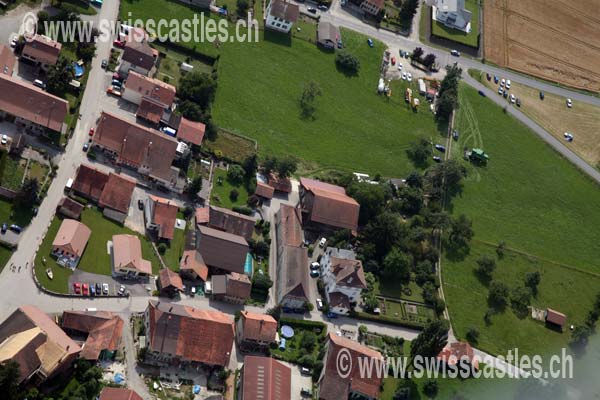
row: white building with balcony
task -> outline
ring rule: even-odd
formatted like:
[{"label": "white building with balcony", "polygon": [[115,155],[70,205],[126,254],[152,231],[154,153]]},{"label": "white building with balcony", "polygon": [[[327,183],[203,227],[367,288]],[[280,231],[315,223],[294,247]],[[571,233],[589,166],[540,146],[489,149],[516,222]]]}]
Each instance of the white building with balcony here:
[{"label": "white building with balcony", "polygon": [[321,259],[322,278],[324,282],[327,299],[331,311],[338,314],[348,314],[354,304],[359,302],[362,290],[367,288],[364,272],[361,261],[356,259],[354,251],[329,247],[325,252]]}]

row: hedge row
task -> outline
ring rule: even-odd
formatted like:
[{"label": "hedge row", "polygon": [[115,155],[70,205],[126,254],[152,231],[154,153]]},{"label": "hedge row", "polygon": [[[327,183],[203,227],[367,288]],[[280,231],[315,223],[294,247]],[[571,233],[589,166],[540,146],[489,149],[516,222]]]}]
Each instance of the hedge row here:
[{"label": "hedge row", "polygon": [[358,312],[356,315],[356,319],[366,320],[386,324],[405,327],[413,329],[420,330],[424,328],[425,324],[420,322],[404,320],[400,320],[396,318],[393,318],[382,315],[374,315],[362,312]]}]

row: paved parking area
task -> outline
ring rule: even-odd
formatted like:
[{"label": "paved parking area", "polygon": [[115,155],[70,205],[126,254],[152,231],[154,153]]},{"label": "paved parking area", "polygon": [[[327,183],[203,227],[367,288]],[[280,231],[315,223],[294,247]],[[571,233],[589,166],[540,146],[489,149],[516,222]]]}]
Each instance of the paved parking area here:
[{"label": "paved parking area", "polygon": [[145,234],[145,228],[144,211],[139,209],[138,204],[138,200],[143,200],[147,198],[148,192],[144,189],[136,186],[133,192],[128,215],[127,219],[125,221],[125,226],[139,233]]},{"label": "paved parking area", "polygon": [[281,362],[287,366],[291,369],[291,400],[298,400],[305,399],[301,394],[301,389],[306,388],[312,391],[312,381],[310,376],[306,376],[301,374],[299,366],[284,362]]},{"label": "paved parking area", "polygon": [[117,295],[120,285],[124,285],[131,296],[148,296],[152,291],[156,289],[156,285],[153,279],[146,283],[128,280],[118,279],[105,275],[90,273],[76,269],[69,279],[69,292],[73,294],[73,283],[78,282],[92,284],[101,283],[99,284],[108,283],[109,287],[109,295]]}]

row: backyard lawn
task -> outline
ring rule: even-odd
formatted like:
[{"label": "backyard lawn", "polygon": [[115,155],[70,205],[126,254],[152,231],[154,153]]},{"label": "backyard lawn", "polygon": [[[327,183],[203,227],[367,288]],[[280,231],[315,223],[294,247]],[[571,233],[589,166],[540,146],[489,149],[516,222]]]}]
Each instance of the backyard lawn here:
[{"label": "backyard lawn", "polygon": [[[112,240],[112,236],[118,234],[135,234],[141,239],[143,257],[151,262],[153,274],[158,273],[160,263],[151,246],[150,242],[144,237],[124,227],[105,218],[100,211],[95,208],[86,208],[82,214],[81,222],[90,228],[92,233],[78,267],[82,271],[106,275],[111,275],[111,263],[110,256],[107,250],[107,241]],[[36,257],[35,265],[36,275],[43,286],[51,290],[64,293],[68,292],[68,281],[71,271],[58,265],[50,254],[53,241],[62,221],[57,217],[55,217],[41,245]],[[46,274],[46,267],[51,267],[54,274],[53,280],[49,280]],[[46,258],[46,264],[44,265],[42,258]]]},{"label": "backyard lawn", "polygon": [[[169,244],[165,253],[162,257],[167,267],[176,272],[179,272],[179,267],[180,259],[183,253],[185,244],[185,231],[181,229],[176,228],[174,232],[174,237]],[[178,212],[177,218],[184,219],[183,214]]]},{"label": "backyard lawn", "polygon": [[22,184],[23,178],[25,172],[25,168],[26,160],[3,155],[5,158],[4,165],[4,169],[2,175],[1,181],[1,185],[9,189],[16,190],[20,189]]},{"label": "backyard lawn", "polygon": [[541,274],[539,294],[531,303],[541,308],[550,307],[566,313],[569,324],[576,324],[582,321],[600,287],[600,269],[597,263],[600,252],[598,245],[600,216],[595,210],[600,202],[600,192],[597,186],[521,124],[503,113],[501,108],[480,97],[475,90],[462,85],[460,89],[460,106],[456,120],[461,140],[453,146],[453,158],[461,160],[463,147],[481,147],[489,154],[490,159],[486,167],[474,167],[466,163],[469,173],[462,192],[449,207],[454,215],[465,214],[472,219],[475,236],[470,253],[464,261],[446,253],[443,265],[443,277],[446,300],[455,332],[459,338],[463,338],[468,328],[474,325],[482,332],[478,347],[489,352],[498,353],[517,346],[525,353],[548,352],[568,344],[569,335],[554,332],[528,318],[520,319],[509,309],[492,317],[490,325],[485,325],[483,317],[487,307],[487,287],[474,276],[475,259],[483,253],[495,256],[495,246],[503,240],[507,247],[519,252],[508,251],[504,259],[499,260],[493,277],[505,282],[511,289],[522,285],[525,272],[538,270]]},{"label": "backyard lawn", "polygon": [[[237,185],[230,182],[227,178],[227,171],[220,168],[215,168],[213,179],[213,186],[211,194],[211,200],[213,204],[222,207],[231,209],[235,206],[244,206],[247,204],[247,200],[250,194],[248,192],[244,184]],[[238,190],[239,195],[236,201],[232,200],[230,193],[233,189]]]},{"label": "backyard lawn", "polygon": [[479,20],[480,8],[478,0],[465,0],[465,8],[472,12],[471,23],[471,32],[468,34],[457,29],[449,28],[438,22],[431,20],[432,26],[431,32],[433,35],[448,39],[473,47],[477,48],[478,44],[479,28]]}]

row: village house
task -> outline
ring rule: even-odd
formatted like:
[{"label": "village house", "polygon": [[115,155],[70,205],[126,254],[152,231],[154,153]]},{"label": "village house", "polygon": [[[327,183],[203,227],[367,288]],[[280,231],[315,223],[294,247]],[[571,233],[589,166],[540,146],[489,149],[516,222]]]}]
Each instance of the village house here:
[{"label": "village house", "polygon": [[4,74],[8,76],[13,76],[14,67],[16,63],[16,58],[11,48],[4,45],[0,45],[0,73]]},{"label": "village house", "polygon": [[103,151],[104,155],[113,160],[116,164],[134,169],[143,177],[170,190],[181,193],[185,185],[185,181],[179,178],[179,169],[172,165],[176,152],[178,142],[174,138],[157,131],[130,122],[107,112],[102,112],[99,122],[93,137],[93,145]]},{"label": "village house", "polygon": [[447,27],[469,33],[471,32],[471,24],[472,12],[466,9],[465,4],[465,0],[428,0],[428,4],[432,7],[432,18],[433,20],[441,23]]},{"label": "village house", "polygon": [[291,400],[291,368],[270,357],[246,356],[244,362],[241,372],[241,396],[240,400]]},{"label": "village house", "polygon": [[175,228],[179,207],[171,201],[157,196],[149,195],[145,202],[144,215],[146,222],[146,229],[156,235],[159,240],[171,241],[174,237]]},{"label": "village house", "polygon": [[104,387],[101,392],[98,400],[143,400],[139,394],[133,390],[125,388]]},{"label": "village house", "polygon": [[211,268],[213,273],[218,273],[219,271],[232,272],[236,272],[242,274],[246,272],[245,267],[249,251],[249,247],[247,242],[243,237],[204,226],[198,224],[196,232],[196,242],[197,248],[207,266]]},{"label": "village house", "polygon": [[266,183],[261,181],[257,181],[256,187],[254,195],[258,196],[261,199],[266,200],[270,200],[273,198],[274,194],[274,188]]},{"label": "village house", "polygon": [[137,112],[136,116],[156,125],[161,122],[167,123],[170,118],[176,93],[175,87],[162,81],[131,71],[125,81],[122,96],[123,99],[139,106]]},{"label": "village house", "polygon": [[79,345],[67,336],[51,318],[36,307],[25,304],[13,312],[0,326],[0,364],[12,360],[19,364],[19,370],[18,383],[25,386],[37,387],[46,381],[65,373],[70,370],[73,363],[77,358],[81,349]]},{"label": "village house", "polygon": [[456,342],[452,343],[448,343],[437,356],[437,359],[444,363],[449,367],[457,367],[468,366],[469,369],[476,371],[479,367],[479,362],[471,345],[466,342]]},{"label": "village house", "polygon": [[76,220],[70,219],[64,219],[61,224],[52,244],[52,255],[57,257],[57,262],[61,265],[72,269],[76,268],[82,256],[88,241],[91,235],[91,231],[87,226]]},{"label": "village house", "polygon": [[[355,341],[329,333],[326,348],[325,356],[323,362],[324,366],[318,381],[318,400],[356,399],[367,400],[373,400],[378,398],[383,381],[383,376],[364,376],[361,373],[359,358],[368,358],[382,360],[383,356],[377,351],[362,345]],[[344,379],[340,376],[338,364],[338,356],[342,350],[349,355],[350,359],[348,362],[350,369]]]},{"label": "village house", "polygon": [[212,298],[216,300],[237,304],[243,304],[250,297],[252,283],[247,275],[234,272],[222,275],[213,275],[211,278],[211,282]]},{"label": "village house", "polygon": [[216,311],[201,310],[177,304],[150,300],[145,313],[145,326],[148,343],[146,362],[152,365],[176,365],[180,368],[205,366],[215,368],[222,368],[228,366],[234,343],[234,326],[232,318],[226,314]]},{"label": "village house", "polygon": [[[50,94],[35,86],[17,77],[9,76],[5,74],[0,74],[0,118],[10,120],[13,118],[16,125],[21,128],[26,129],[34,133],[42,134],[48,130],[62,133],[66,133],[66,128],[65,119],[68,113],[69,105],[66,100]],[[31,106],[35,103],[35,107]]]},{"label": "village house", "polygon": [[171,297],[175,297],[178,293],[183,292],[183,283],[180,275],[172,271],[168,268],[164,268],[160,270],[158,278],[158,285],[160,292],[161,296]]},{"label": "village house", "polygon": [[318,25],[317,34],[317,44],[322,47],[328,49],[335,49],[341,42],[341,37],[339,29],[337,26],[329,22],[319,21]]},{"label": "village house", "polygon": [[316,180],[305,178],[300,178],[300,208],[302,212],[302,221],[305,226],[321,232],[339,229],[348,229],[354,232],[357,231],[360,206],[355,200],[347,195],[344,188],[334,185]]},{"label": "village house", "polygon": [[142,252],[140,239],[136,236],[128,234],[112,235],[112,254],[113,274],[117,276],[136,277],[148,277],[152,272],[152,267],[151,262],[142,258]]},{"label": "village house", "polygon": [[103,311],[64,311],[62,317],[61,326],[68,335],[85,338],[80,355],[83,358],[91,361],[102,360],[113,360],[119,348],[124,325],[124,321],[117,315],[111,312]]},{"label": "village house", "polygon": [[282,0],[271,0],[265,11],[266,18],[265,27],[284,33],[289,33],[293,24],[297,21],[299,14],[299,9],[298,5]]},{"label": "village house", "polygon": [[204,224],[211,228],[235,235],[244,237],[246,240],[250,240],[253,234],[256,221],[252,217],[223,208],[214,206],[210,206],[208,209],[208,220]]},{"label": "village house", "polygon": [[327,300],[331,311],[340,314],[349,314],[352,305],[357,303],[360,299],[362,290],[366,289],[367,285],[362,264],[360,260],[356,260],[354,251],[328,247],[321,258],[322,278],[324,283]]},{"label": "village house", "polygon": [[136,72],[147,77],[153,70],[158,54],[153,50],[145,39],[140,38],[135,40],[127,40],[124,49],[119,68],[119,73],[126,78],[131,71]]},{"label": "village house", "polygon": [[308,301],[309,286],[308,269],[308,252],[307,248],[303,247],[303,235],[299,212],[297,209],[291,206],[282,204],[275,217],[275,227],[277,251],[277,264],[276,301],[283,307],[293,309],[303,309]]},{"label": "village house", "polygon": [[21,58],[29,61],[39,67],[43,70],[47,71],[49,67],[55,65],[58,60],[62,46],[59,42],[55,41],[44,35],[35,34],[33,37],[26,37],[24,45],[21,54]]},{"label": "village house", "polygon": [[195,249],[191,249],[189,250],[185,250],[180,261],[180,274],[184,279],[195,280],[199,279],[206,283],[208,276],[208,268],[201,255],[199,251]]},{"label": "village house", "polygon": [[567,319],[566,315],[553,309],[547,308],[544,314],[544,319],[546,323],[557,328],[562,331],[563,328],[566,323],[566,319]]},{"label": "village house", "polygon": [[254,352],[259,351],[267,351],[269,347],[272,343],[276,343],[277,339],[277,322],[271,315],[254,313],[249,311],[242,311],[236,325],[236,341],[241,350]]},{"label": "village house", "polygon": [[377,16],[383,9],[385,5],[385,1],[383,0],[364,0],[360,3],[360,7],[364,12],[373,16]]},{"label": "village house", "polygon": [[200,122],[194,121],[189,120],[181,116],[177,125],[176,130],[177,139],[189,145],[201,146],[205,133],[206,129],[206,125]]},{"label": "village house", "polygon": [[58,213],[68,218],[73,219],[79,220],[82,212],[85,207],[84,205],[68,197],[63,197],[60,201],[57,207],[57,213]]}]

